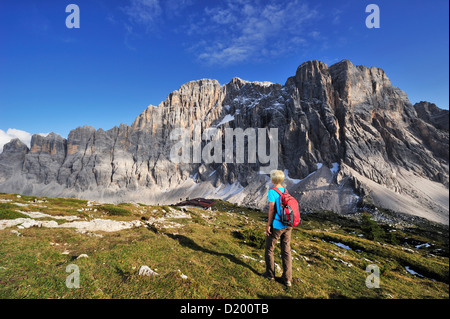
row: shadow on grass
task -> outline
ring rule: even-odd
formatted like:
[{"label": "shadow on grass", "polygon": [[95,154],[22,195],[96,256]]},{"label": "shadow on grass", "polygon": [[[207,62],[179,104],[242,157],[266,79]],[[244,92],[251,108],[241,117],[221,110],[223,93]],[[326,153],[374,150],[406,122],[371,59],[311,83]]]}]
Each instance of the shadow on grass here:
[{"label": "shadow on grass", "polygon": [[131,276],[131,273],[130,272],[126,272],[122,270],[122,269],[117,266],[114,266],[114,267],[116,271],[120,276],[123,282],[125,282],[129,280]]},{"label": "shadow on grass", "polygon": [[67,258],[67,260],[64,260],[56,264],[57,267],[64,265],[68,263],[72,262],[77,259],[77,256],[75,255],[68,255]]},{"label": "shadow on grass", "polygon": [[189,248],[193,250],[202,252],[217,256],[222,256],[228,259],[232,262],[236,264],[247,268],[255,274],[259,276],[259,272],[258,272],[253,268],[247,264],[230,254],[222,253],[211,250],[200,246],[191,239],[185,236],[178,234],[165,233],[165,235],[166,235],[171,238],[178,241],[183,247],[185,247]]},{"label": "shadow on grass", "polygon": [[257,294],[258,298],[265,299],[294,299],[293,297],[286,295],[269,295]]}]

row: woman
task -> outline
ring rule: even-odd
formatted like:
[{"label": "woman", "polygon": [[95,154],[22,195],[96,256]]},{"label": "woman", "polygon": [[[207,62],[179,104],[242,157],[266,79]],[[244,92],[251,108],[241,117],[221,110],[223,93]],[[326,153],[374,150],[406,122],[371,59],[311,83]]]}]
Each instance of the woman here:
[{"label": "woman", "polygon": [[[281,242],[281,253],[283,269],[282,279],[287,287],[291,287],[292,277],[292,263],[290,242],[292,227],[283,225],[281,222],[281,216],[280,193],[284,192],[285,190],[281,184],[284,180],[285,176],[283,172],[279,170],[275,170],[270,173],[271,180],[274,185],[273,189],[270,189],[268,193],[269,209],[268,223],[266,229],[266,240],[265,253],[266,271],[263,276],[273,281],[275,277],[274,260],[274,246],[279,238]],[[279,194],[274,188],[278,188]]]}]

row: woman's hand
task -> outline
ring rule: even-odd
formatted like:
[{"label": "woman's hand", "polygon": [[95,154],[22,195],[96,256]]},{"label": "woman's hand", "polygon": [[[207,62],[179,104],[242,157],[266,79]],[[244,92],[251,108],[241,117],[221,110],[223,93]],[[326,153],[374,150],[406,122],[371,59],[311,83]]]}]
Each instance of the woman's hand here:
[{"label": "woman's hand", "polygon": [[271,226],[273,221],[274,215],[274,211],[275,203],[270,201],[269,206],[268,220],[266,228],[266,233],[265,231],[266,236],[270,236],[271,234]]},{"label": "woman's hand", "polygon": [[265,231],[266,236],[270,236],[271,234],[271,227],[272,226],[268,225],[266,227],[266,233]]}]

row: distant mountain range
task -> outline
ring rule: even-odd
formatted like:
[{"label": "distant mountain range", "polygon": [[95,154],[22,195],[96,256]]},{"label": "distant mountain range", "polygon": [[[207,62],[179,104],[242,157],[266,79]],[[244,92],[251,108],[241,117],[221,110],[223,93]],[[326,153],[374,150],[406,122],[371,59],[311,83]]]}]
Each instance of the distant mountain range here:
[{"label": "distant mountain range", "polygon": [[278,168],[285,171],[287,187],[305,209],[327,209],[342,213],[352,213],[366,203],[448,224],[449,203],[449,112],[425,101],[411,105],[405,92],[393,86],[383,70],[375,67],[356,66],[346,59],[331,66],[315,60],[303,63],[284,85],[266,82],[250,82],[235,78],[225,85],[209,79],[188,82],[172,93],[158,106],[150,106],[139,115],[131,126],[122,124],[107,131],[84,126],[71,131],[67,139],[53,133],[46,136],[33,135],[30,149],[16,138],[7,144],[0,156],[0,192],[53,197],[72,197],[116,203],[133,201],[151,204],[171,204],[187,198],[202,197],[220,198],[244,205],[262,208],[267,206],[267,194],[270,184],[269,176],[261,172],[263,166],[260,162],[230,163],[177,163],[171,160],[170,152],[175,142],[170,137],[174,129],[183,128],[194,137],[195,123],[201,123],[201,129],[216,128],[225,134],[225,128],[278,128],[277,150]]}]

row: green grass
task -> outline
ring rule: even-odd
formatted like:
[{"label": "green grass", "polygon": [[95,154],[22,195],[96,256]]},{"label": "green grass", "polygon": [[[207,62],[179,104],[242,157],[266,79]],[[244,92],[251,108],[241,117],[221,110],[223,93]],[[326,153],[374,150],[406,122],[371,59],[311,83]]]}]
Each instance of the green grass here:
[{"label": "green grass", "polygon": [[266,239],[264,234],[261,230],[260,228],[251,228],[249,229],[245,229],[241,231],[235,231],[234,233],[236,238],[240,239],[245,243],[253,247],[255,247],[261,249],[265,247],[265,243]]},{"label": "green grass", "polygon": [[102,211],[111,216],[131,216],[132,214],[129,210],[121,207],[119,207],[112,205],[103,205],[98,207],[98,209]]},{"label": "green grass", "polygon": [[[293,286],[288,291],[280,281],[281,272],[277,272],[276,281],[271,282],[258,275],[265,270],[264,252],[266,213],[218,200],[209,212],[198,208],[188,208],[191,219],[173,220],[182,227],[171,228],[164,223],[107,233],[96,231],[97,236],[81,233],[69,228],[30,228],[26,229],[7,228],[0,231],[0,298],[221,298],[432,298],[449,299],[448,273],[449,269],[448,250],[448,228],[434,225],[430,227],[421,226],[399,229],[394,229],[370,220],[347,218],[332,212],[320,211],[303,215],[303,227],[296,227],[292,232]],[[87,206],[87,201],[56,199],[47,199],[45,212],[52,215],[77,215],[85,219],[102,218],[127,221],[153,217],[162,218],[170,209],[166,206],[154,206],[127,204],[112,205],[98,204]],[[370,263],[379,266],[381,272],[380,289],[370,289],[365,286],[366,268]],[[65,286],[66,266],[76,264],[80,270],[80,289],[70,289]],[[145,264],[160,275],[152,277],[138,276],[139,268]],[[31,204],[27,207],[15,206],[2,210],[17,214],[18,209],[34,211],[42,206]],[[0,198],[12,200],[9,205],[15,202],[28,203],[30,199],[4,193]],[[406,265],[426,277],[422,278],[406,272]],[[280,250],[278,244],[275,253],[275,262],[281,266]],[[415,250],[414,245],[426,242],[432,246]],[[381,232],[378,237],[370,238],[370,229]],[[341,248],[332,242],[348,245],[351,249]],[[11,229],[17,229],[22,236],[9,232]],[[88,254],[88,258],[76,259],[80,254]],[[7,218],[0,214],[0,220]],[[394,241],[389,234],[395,234]],[[188,277],[184,280],[181,273]]]},{"label": "green grass", "polygon": [[9,209],[0,208],[0,220],[4,220],[22,218],[28,218],[30,217],[26,215]]},{"label": "green grass", "polygon": [[0,210],[13,209],[20,209],[22,208],[18,205],[11,203],[0,203]]}]

